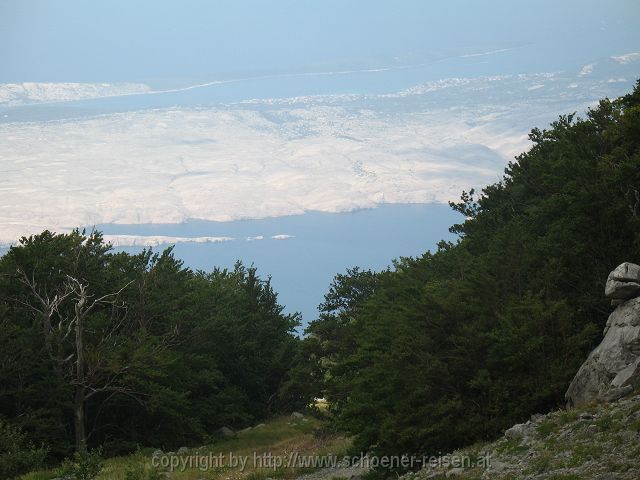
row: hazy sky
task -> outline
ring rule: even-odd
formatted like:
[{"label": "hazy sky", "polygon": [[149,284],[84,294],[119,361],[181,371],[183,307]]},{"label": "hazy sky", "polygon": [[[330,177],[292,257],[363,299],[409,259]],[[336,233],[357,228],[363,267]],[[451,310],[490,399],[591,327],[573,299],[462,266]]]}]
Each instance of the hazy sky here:
[{"label": "hazy sky", "polygon": [[534,2],[508,0],[478,1],[374,0],[294,0],[172,1],[0,0],[0,82],[43,81],[192,81],[244,74],[360,67],[427,61],[438,55],[476,48],[480,50],[527,44],[527,61],[517,67],[534,71],[563,67],[570,60],[575,63],[630,50],[630,46],[640,44],[637,24],[640,17],[640,2],[633,0],[547,0]]}]

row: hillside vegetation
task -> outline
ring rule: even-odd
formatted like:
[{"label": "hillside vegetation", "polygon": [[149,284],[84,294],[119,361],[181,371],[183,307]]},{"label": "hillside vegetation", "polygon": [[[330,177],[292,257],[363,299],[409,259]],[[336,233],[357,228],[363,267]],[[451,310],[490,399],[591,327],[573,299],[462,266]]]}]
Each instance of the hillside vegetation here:
[{"label": "hillside vegetation", "polygon": [[502,180],[479,193],[467,192],[453,208],[465,215],[466,221],[450,229],[461,236],[457,244],[441,242],[436,252],[428,252],[418,258],[400,258],[390,270],[378,273],[353,268],[336,277],[321,309],[321,317],[309,326],[304,346],[311,361],[306,368],[330,403],[337,426],[357,436],[356,447],[382,454],[434,454],[498,436],[504,429],[536,412],[546,412],[563,404],[563,395],[575,372],[599,339],[611,307],[603,296],[605,279],[612,268],[624,261],[640,257],[640,82],[631,94],[612,101],[604,99],[582,119],[571,115],[562,116],[546,130],[533,129],[530,135],[533,146],[509,165]]},{"label": "hillside vegetation", "polygon": [[[0,259],[0,426],[7,437],[0,444],[0,476],[11,478],[45,463],[54,465],[75,452],[84,458],[98,446],[107,457],[147,448],[171,451],[219,442],[223,426],[238,430],[292,410],[310,408],[316,398],[325,397],[332,429],[353,440],[351,452],[372,455],[435,455],[499,437],[505,429],[536,414],[560,408],[569,381],[599,339],[610,308],[603,294],[606,275],[620,262],[640,259],[640,81],[632,93],[615,100],[604,99],[583,118],[564,114],[546,130],[532,129],[532,147],[509,164],[502,180],[481,190],[462,193],[461,202],[450,205],[467,219],[450,230],[460,236],[456,243],[441,242],[436,250],[415,258],[400,258],[382,273],[353,267],[335,277],[319,310],[319,318],[310,324],[303,339],[293,335],[299,316],[285,314],[268,279],[260,279],[255,269],[238,264],[233,270],[190,271],[169,250],[132,255],[114,252],[98,233],[42,234],[25,238]],[[570,454],[578,467],[590,457]]]},{"label": "hillside vegetation", "polygon": [[[324,422],[316,418],[283,416],[219,439],[213,443],[191,448],[183,447],[174,452],[163,452],[159,450],[143,449],[129,455],[115,457],[103,462],[100,473],[96,476],[96,480],[157,480],[161,479],[192,480],[204,479],[211,480],[263,480],[267,478],[290,479],[317,470],[318,466],[312,464],[313,458],[340,456],[350,446],[350,440],[342,436],[327,433],[323,428]],[[50,469],[24,475],[20,480],[47,480],[59,477],[59,469]],[[298,461],[290,460],[292,452],[296,452]]]},{"label": "hillside vegetation", "polygon": [[144,445],[168,449],[202,444],[216,437],[216,431],[224,426],[240,429],[289,408],[288,397],[279,394],[295,355],[297,315],[284,314],[269,281],[258,278],[256,270],[239,264],[232,270],[215,270],[210,273],[190,271],[168,249],[159,254],[146,250],[139,254],[114,253],[97,232],[87,235],[79,232],[57,235],[47,232],[24,239],[0,260],[0,413],[27,434],[32,444],[46,446],[50,460],[58,460],[78,451],[101,447],[106,455],[120,454]]},{"label": "hillside vegetation", "polygon": [[[640,396],[636,395],[610,404],[593,404],[576,409],[560,410],[545,414],[535,414],[525,423],[510,428],[503,437],[492,443],[479,443],[451,453],[450,458],[469,459],[469,464],[461,466],[434,466],[403,476],[401,480],[435,480],[447,478],[466,480],[490,479],[495,480],[527,479],[550,480],[637,480],[640,469]],[[470,461],[486,455],[490,463],[488,468],[473,466]]]}]

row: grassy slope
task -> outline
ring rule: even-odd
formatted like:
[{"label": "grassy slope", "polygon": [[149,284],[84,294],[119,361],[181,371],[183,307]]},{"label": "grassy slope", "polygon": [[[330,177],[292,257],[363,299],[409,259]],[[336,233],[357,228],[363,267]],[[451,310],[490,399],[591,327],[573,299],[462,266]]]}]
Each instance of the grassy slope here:
[{"label": "grassy slope", "polygon": [[[228,463],[229,454],[249,457],[247,466],[242,472],[240,467],[231,468],[226,465],[221,468],[212,468],[207,471],[202,471],[197,468],[189,468],[184,471],[175,471],[159,477],[161,478],[187,480],[205,479],[210,480],[237,479],[258,480],[269,477],[274,478],[293,478],[313,470],[309,468],[300,468],[290,469],[254,468],[253,461],[254,452],[258,455],[267,454],[286,456],[295,451],[300,455],[325,455],[329,454],[342,455],[350,445],[350,439],[341,436],[317,434],[324,422],[315,418],[296,419],[291,417],[279,417],[268,422],[262,427],[240,432],[234,437],[222,439],[214,444],[203,446],[197,449],[191,449],[183,456],[205,456],[223,454],[224,462]],[[103,469],[97,480],[135,480],[148,478],[154,469],[151,465],[152,449],[146,449],[128,456],[112,458],[105,461]],[[30,473],[22,477],[22,480],[48,480],[56,477],[56,470],[50,470]],[[139,472],[137,477],[132,475],[135,471]]]},{"label": "grassy slope", "polygon": [[609,404],[594,404],[579,409],[561,410],[544,415],[537,415],[521,427],[518,434],[506,436],[492,443],[475,445],[453,453],[474,458],[488,453],[490,457],[490,468],[427,468],[415,473],[406,474],[401,480],[419,480],[444,478],[508,480],[517,479],[578,480],[601,479],[632,480],[640,479],[640,394]]}]

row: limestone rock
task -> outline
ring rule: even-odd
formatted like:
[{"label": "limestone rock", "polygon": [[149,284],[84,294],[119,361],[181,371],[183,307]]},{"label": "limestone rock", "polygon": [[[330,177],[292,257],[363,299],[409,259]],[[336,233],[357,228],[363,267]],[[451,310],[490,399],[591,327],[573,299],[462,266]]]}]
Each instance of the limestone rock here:
[{"label": "limestone rock", "polygon": [[611,279],[626,282],[640,282],[640,265],[635,264],[628,262],[624,262],[613,270],[609,275],[609,279]]},{"label": "limestone rock", "polygon": [[505,431],[504,435],[507,439],[519,442],[520,445],[525,446],[530,445],[535,430],[536,424],[531,421],[525,422],[527,423],[517,424]]},{"label": "limestone rock", "polygon": [[[611,401],[621,397],[628,393],[636,386],[640,384],[640,298],[634,298],[618,306],[610,316],[605,327],[605,335],[603,341],[593,350],[572,381],[565,395],[566,400],[570,406],[578,406],[594,401]],[[615,272],[619,271],[624,264],[615,270],[609,277],[611,279]]]},{"label": "limestone rock", "polygon": [[445,476],[447,477],[445,478],[455,477],[463,475],[465,472],[464,468],[457,467],[459,468],[454,468],[447,471]]},{"label": "limestone rock", "polygon": [[[636,423],[640,420],[640,393],[611,403],[600,403],[592,406],[587,410],[555,410],[535,420],[543,420],[545,425],[543,429],[533,421],[520,424],[509,434],[512,438],[503,437],[492,443],[471,446],[449,453],[441,458],[470,458],[472,463],[461,471],[456,464],[428,464],[421,470],[405,474],[397,480],[431,480],[449,478],[472,480],[542,480],[565,479],[596,480],[638,480],[640,469],[640,457],[637,453],[639,436]],[[519,440],[520,436],[531,439],[526,445]],[[319,480],[309,478],[298,480]]]},{"label": "limestone rock", "polygon": [[605,288],[605,295],[609,298],[615,300],[626,300],[640,296],[640,266],[629,262],[625,262],[620,265],[609,274]]},{"label": "limestone rock", "polygon": [[236,434],[235,433],[231,428],[224,426],[218,430],[218,431],[220,435],[227,437],[233,436]]},{"label": "limestone rock", "polygon": [[516,440],[520,439],[525,435],[526,429],[527,424],[517,424],[506,430],[504,434],[506,438],[512,440]]},{"label": "limestone rock", "polygon": [[546,418],[546,416],[542,414],[537,413],[532,415],[531,414],[530,421],[532,423],[538,423]]}]

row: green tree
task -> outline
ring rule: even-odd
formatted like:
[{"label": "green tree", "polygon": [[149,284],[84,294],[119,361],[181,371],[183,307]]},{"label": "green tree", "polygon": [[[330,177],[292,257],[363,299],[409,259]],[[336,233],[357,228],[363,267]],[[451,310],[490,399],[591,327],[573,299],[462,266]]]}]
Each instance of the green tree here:
[{"label": "green tree", "polygon": [[587,352],[595,346],[610,309],[602,292],[607,273],[622,261],[640,258],[640,82],[631,94],[612,101],[605,99],[582,120],[572,115],[562,116],[547,130],[532,129],[532,147],[509,164],[501,181],[477,192],[463,192],[461,201],[451,206],[465,216],[465,221],[450,228],[461,237],[457,243],[440,243],[437,252],[395,262],[393,270],[375,276],[375,287],[362,296],[331,286],[329,295],[336,311],[323,312],[309,329],[309,335],[319,341],[327,363],[321,364],[325,377],[324,385],[338,426],[356,435],[356,447],[383,454],[434,454],[497,435],[509,425],[562,404],[564,391]]},{"label": "green tree", "polygon": [[283,407],[284,389],[289,371],[299,352],[299,342],[294,333],[300,316],[285,314],[269,279],[261,280],[254,267],[248,268],[239,263],[231,270],[216,269],[211,273],[193,272],[175,258],[171,248],[158,253],[146,250],[134,255],[112,252],[99,233],[85,234],[78,231],[60,235],[47,232],[24,239],[0,259],[0,401],[0,413],[20,424],[35,441],[51,444],[55,458],[69,457],[72,445],[81,453],[89,446],[103,446],[107,454],[124,453],[142,445],[166,448],[195,444],[209,439],[220,426],[242,427]]}]

